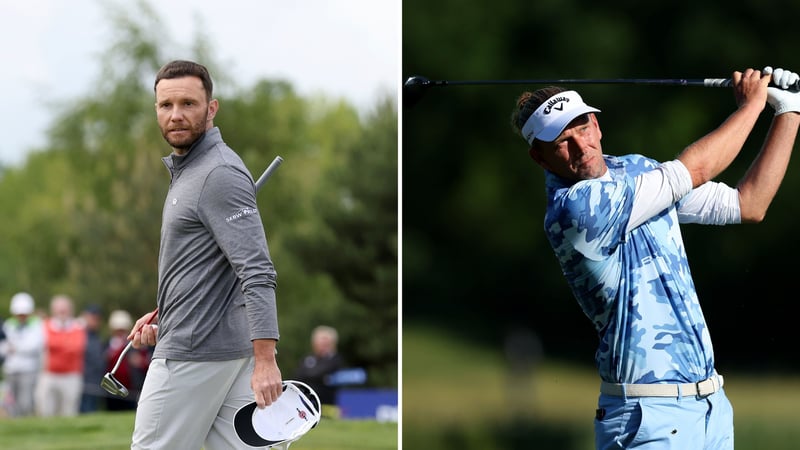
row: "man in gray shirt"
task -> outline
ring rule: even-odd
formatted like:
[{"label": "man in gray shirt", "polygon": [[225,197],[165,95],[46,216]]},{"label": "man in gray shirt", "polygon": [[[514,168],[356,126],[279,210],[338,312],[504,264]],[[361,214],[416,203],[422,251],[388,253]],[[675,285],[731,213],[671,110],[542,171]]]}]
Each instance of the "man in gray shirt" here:
[{"label": "man in gray shirt", "polygon": [[[131,449],[224,449],[241,447],[231,424],[237,408],[253,401],[263,408],[276,400],[282,392],[282,380],[275,356],[279,336],[275,293],[276,276],[256,202],[254,180],[239,156],[223,142],[220,131],[212,123],[220,105],[212,96],[212,81],[205,67],[191,61],[173,61],[162,67],[156,76],[154,87],[158,122],[164,137],[174,151],[163,159],[172,178],[163,211],[158,272],[157,312],[147,314],[138,320],[129,336],[135,346],[156,345],[139,401]],[[146,325],[152,314],[157,314],[158,325]]]}]

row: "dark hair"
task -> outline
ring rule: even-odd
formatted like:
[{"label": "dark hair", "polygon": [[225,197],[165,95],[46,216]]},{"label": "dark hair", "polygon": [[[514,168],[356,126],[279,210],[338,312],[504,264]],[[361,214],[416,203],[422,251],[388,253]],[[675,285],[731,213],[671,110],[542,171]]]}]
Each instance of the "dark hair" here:
[{"label": "dark hair", "polygon": [[527,91],[522,93],[517,100],[516,107],[513,111],[511,117],[511,125],[515,132],[524,138],[522,135],[522,128],[536,109],[548,99],[554,95],[567,90],[556,86],[549,86],[532,92]]},{"label": "dark hair", "polygon": [[205,91],[207,96],[207,100],[211,100],[213,93],[213,84],[209,73],[205,66],[191,61],[181,60],[175,60],[164,65],[157,73],[154,84],[154,92],[158,83],[163,79],[172,79],[193,76],[199,78],[202,82]]}]

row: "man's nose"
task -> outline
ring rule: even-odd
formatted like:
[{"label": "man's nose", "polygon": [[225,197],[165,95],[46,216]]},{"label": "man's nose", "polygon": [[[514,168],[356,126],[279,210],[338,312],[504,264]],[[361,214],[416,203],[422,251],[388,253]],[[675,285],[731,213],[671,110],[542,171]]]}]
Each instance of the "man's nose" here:
[{"label": "man's nose", "polygon": [[587,143],[585,139],[581,139],[581,138],[577,136],[573,136],[568,139],[569,147],[571,152],[576,153],[582,154],[587,147]]},{"label": "man's nose", "polygon": [[179,107],[175,106],[177,107],[174,107],[172,111],[171,110],[170,120],[175,121],[181,121],[184,119],[184,115],[183,110]]}]

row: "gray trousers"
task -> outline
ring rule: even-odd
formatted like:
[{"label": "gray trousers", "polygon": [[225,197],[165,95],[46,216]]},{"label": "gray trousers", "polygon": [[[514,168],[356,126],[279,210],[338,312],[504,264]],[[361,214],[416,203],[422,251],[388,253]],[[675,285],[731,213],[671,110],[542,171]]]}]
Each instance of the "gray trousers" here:
[{"label": "gray trousers", "polygon": [[83,382],[83,378],[82,373],[58,373],[42,372],[39,376],[36,386],[35,397],[35,407],[39,416],[44,417],[62,416],[67,417],[75,416],[79,414],[80,399],[82,394]]},{"label": "gray trousers", "polygon": [[35,390],[38,378],[39,371],[28,373],[19,373],[5,374],[5,380],[14,402],[10,414],[15,417],[32,416],[35,412]]},{"label": "gray trousers", "polygon": [[241,442],[236,435],[232,423],[238,408],[255,400],[250,384],[254,363],[253,357],[228,361],[201,362],[154,359],[150,363],[137,407],[131,449],[142,450],[159,450],[168,449],[201,450],[253,449]]}]

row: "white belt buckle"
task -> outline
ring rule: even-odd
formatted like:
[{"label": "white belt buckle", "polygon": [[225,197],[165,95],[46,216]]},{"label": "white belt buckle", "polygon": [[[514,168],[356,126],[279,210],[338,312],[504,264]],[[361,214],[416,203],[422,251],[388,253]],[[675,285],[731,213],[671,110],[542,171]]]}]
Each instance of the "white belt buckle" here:
[{"label": "white belt buckle", "polygon": [[[713,376],[707,379],[700,381],[695,384],[696,386],[697,396],[700,398],[705,398],[711,395],[716,392],[715,385],[715,381]],[[710,381],[711,385],[711,390],[707,393],[702,393],[702,389],[701,384],[705,383]]]}]

